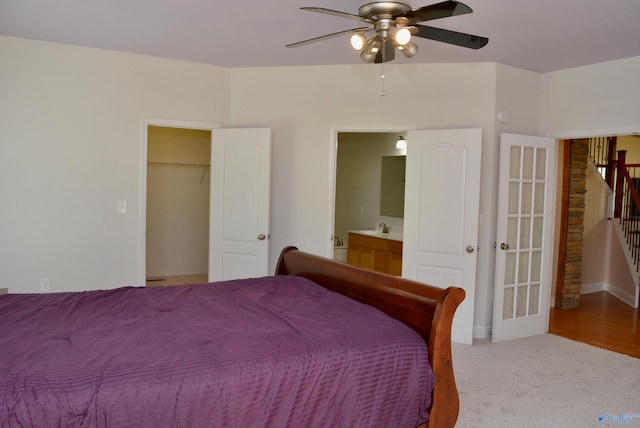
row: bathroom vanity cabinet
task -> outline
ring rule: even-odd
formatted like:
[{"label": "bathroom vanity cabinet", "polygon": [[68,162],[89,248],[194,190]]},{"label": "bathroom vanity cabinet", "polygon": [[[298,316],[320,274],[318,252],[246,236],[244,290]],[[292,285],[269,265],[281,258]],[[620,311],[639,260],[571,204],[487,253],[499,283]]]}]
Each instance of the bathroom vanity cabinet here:
[{"label": "bathroom vanity cabinet", "polygon": [[398,276],[401,276],[402,266],[402,241],[387,238],[383,236],[385,234],[368,234],[353,232],[349,232],[347,260],[347,263],[356,266],[366,269]]}]

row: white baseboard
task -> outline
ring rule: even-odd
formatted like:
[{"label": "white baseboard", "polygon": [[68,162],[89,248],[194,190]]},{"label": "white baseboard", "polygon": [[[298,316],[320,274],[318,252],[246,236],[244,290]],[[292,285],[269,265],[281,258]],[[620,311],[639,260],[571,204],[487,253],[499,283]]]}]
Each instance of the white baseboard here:
[{"label": "white baseboard", "polygon": [[606,282],[595,282],[597,283],[583,284],[581,285],[581,289],[580,294],[587,294],[595,292],[603,291],[607,291],[608,287]]},{"label": "white baseboard", "polygon": [[638,308],[638,287],[635,288],[635,295],[632,294],[625,290],[615,287],[608,287],[607,291],[625,303],[631,306],[631,307]]},{"label": "white baseboard", "polygon": [[491,334],[492,328],[488,327],[474,326],[474,330],[473,337],[475,339],[487,339],[491,338]]},{"label": "white baseboard", "polygon": [[581,294],[587,294],[596,292],[605,291],[609,293],[622,301],[627,304],[635,308],[638,308],[638,289],[636,286],[636,295],[634,295],[628,291],[619,288],[611,285],[605,282],[600,283],[582,284],[581,290]]}]

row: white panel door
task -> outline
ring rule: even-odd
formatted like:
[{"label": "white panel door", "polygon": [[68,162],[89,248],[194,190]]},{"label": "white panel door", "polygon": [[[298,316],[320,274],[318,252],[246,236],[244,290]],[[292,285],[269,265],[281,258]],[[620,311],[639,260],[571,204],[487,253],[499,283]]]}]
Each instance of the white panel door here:
[{"label": "white panel door", "polygon": [[456,286],[464,288],[467,296],[458,309],[453,323],[452,340],[460,343],[471,344],[473,339],[473,325],[476,276],[482,129],[463,129],[459,130],[431,130],[409,131],[408,139],[406,170],[404,236],[402,273],[404,277],[441,287]]},{"label": "white panel door", "polygon": [[270,157],[270,129],[217,129],[212,132],[211,168],[212,173],[210,218],[209,281],[225,280],[264,276],[269,274],[268,243],[269,231]]},{"label": "white panel door", "polygon": [[497,240],[492,340],[496,342],[541,334],[548,331],[553,248],[557,155],[555,139],[502,133],[501,137],[497,229]]}]

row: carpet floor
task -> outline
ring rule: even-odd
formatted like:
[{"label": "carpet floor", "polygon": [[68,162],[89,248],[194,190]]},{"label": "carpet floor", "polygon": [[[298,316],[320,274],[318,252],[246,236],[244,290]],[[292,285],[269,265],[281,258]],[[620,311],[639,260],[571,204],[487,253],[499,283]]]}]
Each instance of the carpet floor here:
[{"label": "carpet floor", "polygon": [[472,346],[453,343],[453,362],[460,398],[460,412],[457,427],[465,428],[488,427],[562,427],[573,428],[613,426],[627,426],[640,428],[640,359],[634,358],[557,336],[548,334],[494,344],[488,341],[478,341]]}]

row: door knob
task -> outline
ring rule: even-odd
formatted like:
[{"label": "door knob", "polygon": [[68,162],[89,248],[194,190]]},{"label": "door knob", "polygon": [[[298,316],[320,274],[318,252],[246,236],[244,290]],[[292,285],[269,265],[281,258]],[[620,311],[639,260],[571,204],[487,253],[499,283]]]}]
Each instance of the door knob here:
[{"label": "door knob", "polygon": [[500,248],[503,250],[507,250],[509,249],[509,245],[506,243],[501,243]]},{"label": "door knob", "polygon": [[265,240],[266,236],[263,234],[259,234],[258,237],[259,240]]},{"label": "door knob", "polygon": [[472,245],[468,245],[466,248],[466,252],[469,253],[473,253],[475,249],[476,248]]}]

